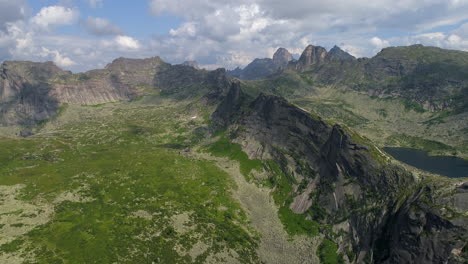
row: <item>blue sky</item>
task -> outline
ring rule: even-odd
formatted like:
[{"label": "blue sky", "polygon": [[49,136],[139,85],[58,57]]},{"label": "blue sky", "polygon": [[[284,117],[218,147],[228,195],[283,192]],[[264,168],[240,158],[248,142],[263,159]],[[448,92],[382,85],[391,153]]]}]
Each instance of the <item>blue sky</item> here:
[{"label": "blue sky", "polygon": [[[166,34],[172,28],[177,28],[183,21],[182,19],[172,15],[164,14],[157,16],[152,15],[148,7],[148,1],[109,0],[106,2],[113,3],[104,6],[105,1],[97,2],[97,6],[93,8],[88,1],[83,0],[79,1],[34,0],[29,0],[28,2],[34,13],[38,13],[43,7],[61,4],[79,9],[82,17],[84,18],[88,16],[106,18],[126,32],[130,32],[134,36],[138,38],[144,38],[154,34],[159,35]],[[59,29],[60,32],[66,34],[86,34],[85,30],[75,25],[64,27]]]},{"label": "blue sky", "polygon": [[283,47],[299,55],[307,44],[319,45],[329,49],[336,44],[357,57],[369,57],[388,46],[421,44],[468,51],[468,0],[327,0],[240,0],[236,1],[220,0],[134,0],[0,0],[0,61],[11,60],[54,61],[58,66],[77,72],[103,67],[117,57],[133,57],[138,58],[158,56],[171,63],[180,63],[186,60],[196,60],[203,66],[209,69],[220,67],[232,68],[245,65],[257,57],[270,57],[278,47]]}]

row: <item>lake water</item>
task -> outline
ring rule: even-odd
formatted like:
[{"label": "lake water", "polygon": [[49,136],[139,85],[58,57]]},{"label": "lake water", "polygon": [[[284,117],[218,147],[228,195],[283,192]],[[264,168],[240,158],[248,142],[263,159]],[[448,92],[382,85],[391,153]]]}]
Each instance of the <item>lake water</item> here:
[{"label": "lake water", "polygon": [[429,156],[426,152],[414,149],[406,148],[402,148],[388,147],[383,149],[396,159],[407,164],[419,169],[453,178],[468,177],[468,161],[459,158],[447,156]]}]

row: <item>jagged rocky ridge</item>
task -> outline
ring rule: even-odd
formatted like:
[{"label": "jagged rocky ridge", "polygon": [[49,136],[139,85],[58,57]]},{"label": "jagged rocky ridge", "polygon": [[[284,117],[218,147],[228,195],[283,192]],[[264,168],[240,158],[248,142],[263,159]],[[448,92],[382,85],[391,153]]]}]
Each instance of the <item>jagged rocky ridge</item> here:
[{"label": "jagged rocky ridge", "polygon": [[[392,47],[384,49],[372,58],[356,59],[341,55],[337,56],[335,60],[325,59],[332,51],[327,54],[321,47],[313,47],[319,51],[319,57],[303,61],[299,60],[294,66],[297,71],[310,78],[319,85],[332,85],[367,92],[370,96],[387,97],[397,97],[409,99],[421,105],[430,110],[464,110],[468,105],[468,76],[467,72],[468,62],[468,52],[449,50],[419,45],[404,47]],[[302,56],[310,58],[307,48]],[[336,47],[333,53],[336,54]]]},{"label": "jagged rocky ridge", "polygon": [[[364,92],[371,96],[399,98],[404,98],[415,102],[429,110],[448,110],[465,111],[468,106],[468,52],[442,49],[434,47],[426,47],[422,45],[416,45],[404,47],[393,47],[385,48],[374,57],[357,59],[348,53],[335,46],[328,53],[324,47],[309,45],[303,52],[298,61],[290,61],[287,67],[282,68],[282,72],[275,72],[277,76],[287,71],[294,72],[307,79],[315,86],[334,86],[340,88],[351,89]],[[243,79],[262,79],[271,75],[253,74],[247,78],[238,74],[233,76]]]},{"label": "jagged rocky ridge", "polygon": [[333,231],[321,230],[339,245],[340,251],[350,263],[465,263],[468,259],[468,218],[466,214],[468,207],[468,183],[451,183],[446,185],[428,182],[415,178],[411,173],[400,167],[392,164],[384,154],[369,142],[351,131],[338,125],[331,126],[320,119],[290,104],[284,99],[276,96],[263,94],[254,99],[244,93],[239,84],[233,84],[232,88],[213,114],[212,118],[214,126],[219,129],[226,129],[237,136],[233,141],[240,144],[249,157],[274,161],[288,177],[293,190],[289,195],[291,203],[287,206],[296,213],[307,215],[309,219],[331,226]]}]

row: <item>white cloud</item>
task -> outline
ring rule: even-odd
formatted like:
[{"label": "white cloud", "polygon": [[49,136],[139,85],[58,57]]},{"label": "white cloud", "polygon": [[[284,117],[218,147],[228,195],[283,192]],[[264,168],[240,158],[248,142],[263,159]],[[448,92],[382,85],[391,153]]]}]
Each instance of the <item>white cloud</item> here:
[{"label": "white cloud", "polygon": [[138,50],[140,47],[140,42],[137,40],[133,38],[128,36],[124,36],[120,35],[120,36],[115,37],[114,41],[117,46],[118,47],[122,49],[129,50]]},{"label": "white cloud", "polygon": [[44,47],[42,47],[42,53],[41,51],[40,55],[46,58],[48,57],[52,57],[53,62],[58,66],[61,67],[69,67],[77,64],[69,58],[62,55],[59,51],[55,50],[50,50]]},{"label": "white cloud", "polygon": [[44,30],[51,30],[54,26],[61,25],[70,25],[76,22],[79,16],[79,12],[72,8],[60,6],[48,6],[50,7],[45,7],[40,10],[39,13],[34,16],[31,20],[32,24],[35,25]]},{"label": "white cloud", "polygon": [[389,41],[381,39],[378,37],[374,37],[370,39],[371,44],[375,47],[379,49],[390,46],[390,45]]},{"label": "white cloud", "polygon": [[195,23],[183,23],[179,28],[175,29],[170,29],[169,34],[174,37],[179,36],[184,36],[195,37],[195,36],[197,32],[197,28]]},{"label": "white cloud", "polygon": [[87,31],[89,33],[93,35],[99,36],[114,35],[118,35],[123,33],[123,31],[118,27],[114,25],[108,20],[103,18],[93,17],[89,17],[85,20],[84,20],[82,24]]}]

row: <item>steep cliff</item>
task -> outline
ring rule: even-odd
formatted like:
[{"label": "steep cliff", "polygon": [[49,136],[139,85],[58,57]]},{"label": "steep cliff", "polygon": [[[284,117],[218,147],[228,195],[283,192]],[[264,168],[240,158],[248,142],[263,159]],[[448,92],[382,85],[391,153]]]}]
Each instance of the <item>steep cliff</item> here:
[{"label": "steep cliff", "polygon": [[310,67],[318,65],[324,62],[327,54],[327,52],[324,47],[310,45],[305,48],[299,59],[295,65],[295,69],[301,72],[302,72],[310,68]]},{"label": "steep cliff", "polygon": [[278,180],[269,166],[265,168],[270,171],[275,190],[291,188],[280,205],[312,221],[318,222],[323,226],[322,233],[339,245],[339,252],[352,263],[461,263],[466,257],[468,234],[468,227],[466,203],[460,201],[468,197],[465,185],[453,182],[436,185],[414,177],[411,173],[392,163],[388,157],[370,142],[344,127],[328,124],[319,118],[290,104],[283,98],[262,94],[254,100],[247,97],[240,87],[234,86],[213,114],[213,123],[219,127],[227,128],[231,135],[235,135],[234,142],[239,143],[250,158],[258,158],[278,165],[287,182]]},{"label": "steep cliff", "polygon": [[50,95],[53,88],[48,81],[51,77],[61,74],[68,74],[55,66],[52,62],[41,63],[25,62],[4,62],[0,67],[0,124],[4,124],[9,125],[18,123],[22,125],[27,126],[46,119],[55,114],[60,101]]}]

